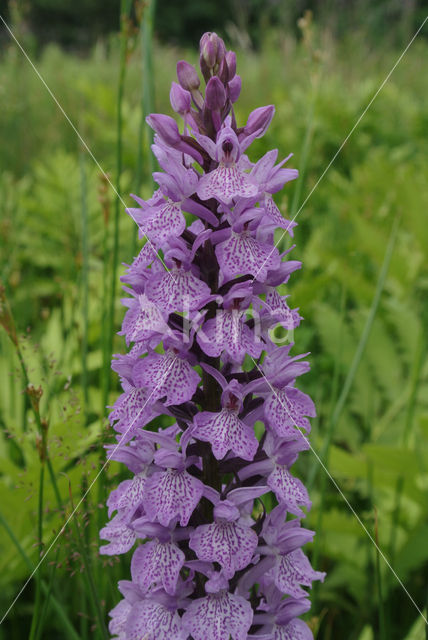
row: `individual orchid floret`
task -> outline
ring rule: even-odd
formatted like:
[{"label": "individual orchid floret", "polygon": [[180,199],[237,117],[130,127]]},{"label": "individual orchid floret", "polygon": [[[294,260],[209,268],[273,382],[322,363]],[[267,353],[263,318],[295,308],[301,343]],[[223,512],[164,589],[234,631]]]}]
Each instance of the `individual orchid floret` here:
[{"label": "individual orchid floret", "polygon": [[196,640],[242,640],[246,640],[248,631],[252,623],[253,611],[249,602],[240,596],[228,592],[228,581],[222,574],[212,575],[204,587],[209,590],[205,597],[191,601],[182,619],[184,629]]},{"label": "individual orchid floret", "polygon": [[293,469],[299,455],[311,448],[308,438],[316,406],[298,386],[298,378],[310,369],[304,355],[292,355],[293,344],[278,346],[274,329],[295,330],[302,317],[278,291],[302,265],[289,257],[294,245],[279,253],[274,241],[276,227],[292,233],[296,222],[285,220],[272,196],[297,175],[297,170],[283,166],[291,156],[278,163],[278,150],[268,151],[259,161],[251,156],[250,144],[265,134],[275,113],[273,105],[252,111],[245,126],[238,126],[234,106],[242,87],[236,71],[236,56],[216,33],[206,33],[200,41],[200,68],[206,85],[205,91],[195,68],[183,59],[177,65],[178,83],[171,83],[171,108],[184,119],[179,125],[170,115],[152,114],[146,120],[155,132],[152,150],[161,168],[152,175],[159,187],[147,201],[133,195],[138,206],[128,209],[146,243],[121,278],[126,295],[121,302],[127,308],[121,331],[129,351],[114,357],[111,368],[118,374],[123,388],[110,413],[114,444],[107,444],[108,458],[124,464],[128,474],[113,488],[107,500],[109,521],[100,533],[103,555],[123,554],[134,548],[130,569],[132,580],[118,582],[123,599],[110,613],[109,631],[120,640],[312,640],[311,630],[299,617],[309,610],[308,592],[314,580],[323,581],[325,574],[312,567],[302,548],[315,534],[300,524],[312,502],[306,488]]},{"label": "individual orchid floret", "polygon": [[246,324],[245,317],[247,310],[246,299],[251,298],[251,289],[249,285],[242,284],[233,286],[227,297],[222,298],[224,308],[219,310],[214,318],[208,320],[203,324],[202,329],[197,336],[198,343],[206,354],[212,357],[216,357],[225,353],[233,362],[242,363],[247,353],[254,358],[259,358],[262,348],[262,344],[257,333]]},{"label": "individual orchid floret", "polygon": [[171,87],[170,94],[170,100],[173,110],[183,116],[189,113],[191,109],[191,95],[189,91],[184,89],[177,83],[173,82]]},{"label": "individual orchid floret", "polygon": [[239,165],[239,158],[248,145],[241,145],[235,132],[230,126],[225,126],[219,131],[215,145],[210,139],[200,135],[196,138],[214,160],[220,164],[217,168],[202,176],[198,184],[197,193],[201,200],[207,200],[211,198],[216,198],[220,201],[228,204],[234,199],[240,197],[248,198],[257,195],[258,187],[250,181],[249,177]]},{"label": "individual orchid floret", "polygon": [[177,237],[182,234],[186,226],[185,219],[181,210],[180,204],[169,198],[166,201],[159,190],[152,199],[146,202],[137,196],[132,196],[140,206],[139,208],[127,208],[127,212],[138,225],[141,237],[146,236],[150,242],[155,244],[156,247],[162,247],[171,235]]},{"label": "individual orchid floret", "polygon": [[133,370],[133,374],[137,384],[149,390],[152,394],[153,400],[165,398],[164,402],[166,406],[173,404],[180,404],[190,400],[195,392],[200,380],[199,374],[193,369],[189,359],[189,353],[183,344],[175,339],[167,341],[167,350],[162,354],[152,351],[147,356],[136,363]]},{"label": "individual orchid floret", "polygon": [[255,531],[244,522],[240,521],[241,513],[239,507],[243,504],[251,502],[270,490],[267,486],[259,486],[246,489],[242,488],[230,492],[224,500],[220,500],[220,494],[212,492],[208,495],[214,506],[214,523],[197,527],[190,535],[189,545],[195,552],[198,558],[203,561],[216,562],[221,566],[224,576],[228,579],[232,578],[236,571],[242,570],[251,563],[258,543],[258,537]]}]

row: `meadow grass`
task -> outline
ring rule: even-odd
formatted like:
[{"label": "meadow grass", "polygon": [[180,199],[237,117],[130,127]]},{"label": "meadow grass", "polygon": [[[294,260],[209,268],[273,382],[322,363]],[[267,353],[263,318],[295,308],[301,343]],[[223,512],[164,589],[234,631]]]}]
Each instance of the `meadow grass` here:
[{"label": "meadow grass", "polygon": [[[427,193],[428,155],[427,79],[422,71],[428,45],[416,41],[299,215],[294,256],[305,265],[287,292],[306,320],[296,334],[295,352],[311,351],[312,370],[303,383],[316,400],[319,414],[313,425],[313,446],[421,609],[425,608],[427,563],[428,367],[426,356],[428,257]],[[138,245],[133,224],[59,112],[25,60],[12,44],[2,53],[0,91],[8,97],[0,119],[0,275],[16,326],[18,347],[4,330],[0,333],[0,411],[1,441],[0,578],[2,615],[91,484],[106,458],[102,445],[112,440],[104,409],[118,397],[118,382],[110,373],[110,354],[123,351],[118,300],[121,263],[130,260]],[[386,41],[369,50],[364,45],[364,33],[355,33],[339,43],[309,23],[299,43],[285,33],[269,32],[260,51],[238,50],[238,66],[245,83],[236,118],[243,124],[250,110],[262,104],[276,103],[277,112],[268,135],[254,144],[254,157],[276,146],[281,154],[296,153],[289,165],[299,167],[302,178],[288,188],[279,203],[286,217],[293,217],[399,55]],[[38,68],[106,172],[114,177],[115,188],[127,204],[130,190],[149,198],[152,186],[145,117],[152,109],[169,113],[168,96],[177,57],[196,61],[195,54],[155,44],[152,56],[149,12],[142,16],[142,47],[126,21],[130,4],[123,1],[121,34],[107,43],[98,43],[90,55],[82,58],[48,46],[36,60]],[[307,618],[317,639],[381,640],[420,640],[425,629],[422,619],[311,452],[300,458],[296,472],[309,481],[314,504],[307,523],[318,531],[311,555],[316,568],[329,572],[325,584],[316,586],[313,609]],[[129,578],[129,557],[113,559],[98,556],[98,529],[107,519],[105,497],[127,475],[120,464],[110,463],[0,628],[0,638],[107,638],[106,613],[117,601],[117,580]],[[36,405],[24,391],[30,383],[44,392]]]}]

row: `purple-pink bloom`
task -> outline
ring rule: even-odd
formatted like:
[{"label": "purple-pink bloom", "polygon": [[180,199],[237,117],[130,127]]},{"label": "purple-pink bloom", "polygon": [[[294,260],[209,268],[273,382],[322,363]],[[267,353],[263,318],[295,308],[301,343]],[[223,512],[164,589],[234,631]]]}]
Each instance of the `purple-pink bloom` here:
[{"label": "purple-pink bloom", "polygon": [[183,119],[180,125],[168,114],[151,114],[146,120],[155,132],[152,150],[161,168],[152,175],[159,187],[147,201],[133,195],[138,206],[127,208],[145,244],[121,278],[126,296],[121,300],[126,309],[121,332],[129,352],[114,356],[112,368],[119,376],[123,391],[111,408],[110,422],[115,438],[106,447],[108,458],[124,464],[128,475],[114,486],[107,500],[109,522],[100,531],[102,555],[119,555],[133,550],[130,565],[131,580],[118,582],[123,598],[110,612],[109,632],[120,640],[313,640],[309,627],[299,618],[311,608],[307,593],[314,580],[324,581],[325,573],[312,567],[302,548],[315,534],[300,524],[311,504],[308,491],[293,469],[299,454],[309,449],[310,418],[316,417],[315,404],[299,386],[298,379],[310,369],[306,354],[292,355],[293,344],[276,345],[274,329],[295,330],[303,318],[290,305],[289,279],[302,263],[289,257],[294,245],[281,254],[274,241],[276,227],[293,236],[295,221],[285,220],[273,196],[299,173],[285,165],[292,155],[278,162],[278,150],[270,150],[258,160],[251,157],[251,143],[266,133],[276,109],[271,105],[254,109],[243,126],[238,126],[233,108],[242,87],[236,71],[236,56],[214,32],[202,35],[200,46],[200,69],[206,85],[205,93],[196,69],[184,60],[177,63],[178,83],[172,82],[170,97],[172,109]]}]

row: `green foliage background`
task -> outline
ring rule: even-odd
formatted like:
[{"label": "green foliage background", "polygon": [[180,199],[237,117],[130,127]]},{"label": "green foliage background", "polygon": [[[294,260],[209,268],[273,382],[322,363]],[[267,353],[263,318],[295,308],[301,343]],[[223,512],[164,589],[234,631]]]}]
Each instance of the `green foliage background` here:
[{"label": "green foliage background", "polygon": [[[414,43],[319,184],[321,175],[399,56],[395,35],[374,42],[361,27],[339,37],[305,20],[295,34],[272,28],[259,31],[257,52],[240,29],[228,29],[229,44],[235,46],[244,87],[237,109],[238,122],[244,122],[250,110],[262,104],[276,103],[276,115],[269,133],[250,149],[251,160],[275,146],[282,156],[294,151],[293,165],[301,169],[301,179],[284,190],[278,200],[286,217],[298,212],[294,257],[303,261],[303,270],[294,275],[286,291],[306,319],[295,335],[295,352],[311,351],[312,371],[301,384],[316,400],[319,416],[313,422],[312,445],[338,486],[334,485],[312,452],[302,455],[295,470],[310,486],[314,505],[306,522],[318,532],[310,551],[315,568],[329,572],[325,584],[314,588],[314,606],[307,618],[319,640],[404,640],[421,640],[425,634],[424,621],[368,537],[375,538],[401,581],[426,616],[428,552],[428,370],[427,352],[428,224],[428,176],[427,46],[422,37]],[[43,506],[43,537],[46,548],[100,469],[105,455],[102,444],[112,440],[105,421],[104,398],[111,405],[118,394],[117,381],[109,377],[108,299],[113,271],[115,195],[16,45],[10,44],[1,52],[0,174],[0,274],[15,320],[29,381],[43,389],[39,413],[48,420],[49,452],[62,503],[58,504],[51,482],[46,478]],[[142,55],[137,32],[123,29],[121,34],[100,42],[85,56],[65,52],[53,44],[43,48],[34,62],[103,168],[117,184],[117,89],[120,70],[125,71],[120,192],[126,204],[137,185],[143,197],[151,195],[146,130],[141,131]],[[128,578],[129,559],[106,559],[98,556],[98,530],[107,518],[104,505],[107,492],[126,476],[120,465],[112,464],[101,475],[39,571],[44,585],[41,638],[105,638],[96,608],[104,615],[119,600],[115,581]],[[39,558],[36,528],[40,461],[36,450],[37,430],[16,350],[3,329],[0,333],[0,494],[0,616],[8,608]],[[156,43],[153,54],[156,111],[170,113],[168,94],[178,57],[196,62],[196,46],[190,51]],[[0,639],[14,640],[28,637],[34,609],[35,585],[32,580],[0,628]],[[136,250],[135,232],[120,203],[118,264],[130,261]],[[18,22],[15,33],[31,51],[35,41]],[[115,303],[114,330],[119,330],[122,313],[118,292]],[[129,42],[125,68],[119,61],[124,38]],[[122,339],[114,336],[113,353],[125,349]],[[143,165],[137,156],[142,138]]]}]

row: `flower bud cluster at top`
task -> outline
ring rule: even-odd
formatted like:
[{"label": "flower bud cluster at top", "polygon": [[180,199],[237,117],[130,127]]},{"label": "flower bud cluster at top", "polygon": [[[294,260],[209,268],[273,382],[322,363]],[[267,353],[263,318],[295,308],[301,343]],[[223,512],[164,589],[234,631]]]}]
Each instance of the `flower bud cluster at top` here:
[{"label": "flower bud cluster at top", "polygon": [[[289,471],[299,453],[309,447],[306,435],[316,411],[312,400],[295,386],[296,378],[309,370],[303,355],[290,355],[291,345],[277,346],[270,338],[271,329],[278,325],[292,331],[302,320],[296,309],[290,309],[277,290],[301,264],[280,253],[273,243],[277,226],[292,234],[294,224],[283,218],[272,196],[298,173],[283,166],[288,158],[277,163],[277,150],[270,151],[254,164],[245,153],[253,140],[264,135],[274,115],[273,105],[253,110],[243,128],[237,125],[233,108],[241,89],[235,55],[215,33],[206,33],[200,42],[200,68],[206,84],[204,96],[197,72],[188,62],[180,61],[177,66],[178,83],[171,84],[171,106],[184,120],[183,134],[172,117],[157,113],[146,118],[155,133],[152,149],[162,170],[152,174],[159,187],[147,202],[133,195],[138,206],[126,210],[137,224],[145,244],[123,278],[128,296],[122,302],[127,308],[121,332],[130,348],[128,354],[116,356],[112,364],[124,388],[109,417],[117,435],[117,444],[108,446],[109,458],[125,463],[132,475],[112,492],[107,502],[111,519],[99,534],[108,542],[100,552],[111,555],[125,553],[136,545],[131,562],[131,580],[118,582],[123,598],[110,613],[111,636],[124,640],[310,640],[313,633],[299,617],[311,608],[305,588],[325,575],[313,570],[301,548],[315,534],[300,525],[306,508],[311,505],[305,486]],[[155,419],[161,415],[170,416],[170,426],[160,430]],[[267,514],[263,501],[267,496],[274,508]],[[260,320],[258,333],[254,331],[254,312]],[[263,425],[256,438],[255,422]]]}]

